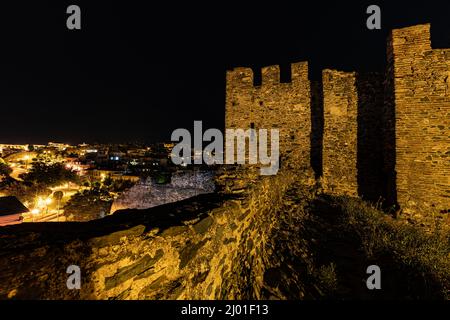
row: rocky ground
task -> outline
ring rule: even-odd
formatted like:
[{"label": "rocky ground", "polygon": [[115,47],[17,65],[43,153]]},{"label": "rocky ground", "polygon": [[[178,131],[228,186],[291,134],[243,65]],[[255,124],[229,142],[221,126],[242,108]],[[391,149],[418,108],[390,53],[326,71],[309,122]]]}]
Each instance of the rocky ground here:
[{"label": "rocky ground", "polygon": [[[450,299],[450,234],[436,230],[429,234],[421,228],[406,224],[405,220],[393,218],[357,198],[331,196],[324,193],[313,184],[287,173],[257,181],[250,173],[241,180],[242,174],[231,171],[220,176],[218,193],[203,194],[193,198],[144,210],[122,210],[102,219],[80,223],[38,223],[4,227],[0,233],[0,299],[245,299],[282,299],[299,300],[336,299]],[[67,266],[75,263],[85,270],[85,284],[79,292],[66,289]],[[381,268],[381,290],[369,290],[366,284],[367,268],[375,264]]]},{"label": "rocky ground", "polygon": [[[279,213],[280,220],[278,226],[272,229],[271,241],[265,246],[272,258],[267,263],[268,267],[264,274],[264,287],[260,296],[269,299],[444,299],[449,297],[450,279],[450,254],[449,237],[440,235],[428,236],[419,229],[407,226],[370,207],[356,199],[337,199],[324,195],[317,196],[298,185],[293,185],[286,194],[285,206]],[[382,290],[368,290],[365,280],[371,275],[366,273],[369,265],[378,265],[381,269]],[[357,219],[341,201],[356,202],[355,209],[360,215]],[[387,246],[383,241],[397,242],[397,245]],[[371,218],[372,214],[379,215],[380,222]],[[373,219],[373,225],[363,219]]]}]

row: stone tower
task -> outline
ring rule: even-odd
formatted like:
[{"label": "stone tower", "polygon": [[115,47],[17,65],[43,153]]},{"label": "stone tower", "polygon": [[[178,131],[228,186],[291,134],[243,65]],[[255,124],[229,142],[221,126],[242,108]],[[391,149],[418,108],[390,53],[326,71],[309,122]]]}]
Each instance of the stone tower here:
[{"label": "stone tower", "polygon": [[387,127],[386,140],[386,160],[387,170],[391,172],[390,177],[391,195],[397,196],[397,201],[403,209],[422,207],[431,209],[444,210],[450,210],[450,49],[432,49],[430,37],[430,25],[426,24],[406,28],[393,30],[388,42],[388,54],[387,91],[390,95],[386,102],[387,109],[385,114]]},{"label": "stone tower", "polygon": [[262,68],[262,82],[260,86],[254,86],[253,70],[249,68],[236,68],[227,72],[226,111],[225,116],[225,128],[240,128],[246,130],[250,128],[259,129],[271,129],[278,128],[280,132],[280,154],[282,158],[295,159],[296,163],[305,168],[310,168],[310,133],[311,129],[310,90],[310,83],[308,77],[308,64],[304,62],[291,64],[291,83],[280,83],[280,66],[270,66]]}]

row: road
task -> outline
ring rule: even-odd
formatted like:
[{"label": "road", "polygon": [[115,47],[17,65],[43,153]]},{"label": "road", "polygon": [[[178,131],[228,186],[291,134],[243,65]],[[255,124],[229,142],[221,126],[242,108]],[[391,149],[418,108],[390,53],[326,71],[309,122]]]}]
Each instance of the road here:
[{"label": "road", "polygon": [[24,168],[18,167],[17,166],[12,168],[13,170],[11,174],[9,175],[14,179],[20,181],[24,181],[20,178],[19,177],[20,175],[27,172],[28,171]]},{"label": "road", "polygon": [[32,214],[26,216],[25,220],[23,221],[27,223],[34,222],[53,222],[64,221],[65,219],[63,215],[63,209],[59,214],[56,212],[51,212],[47,214],[32,215]]}]

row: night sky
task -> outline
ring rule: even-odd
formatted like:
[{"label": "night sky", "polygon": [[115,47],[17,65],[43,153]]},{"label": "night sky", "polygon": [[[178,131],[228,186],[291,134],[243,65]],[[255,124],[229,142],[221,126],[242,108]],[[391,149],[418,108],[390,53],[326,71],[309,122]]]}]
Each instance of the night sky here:
[{"label": "night sky", "polygon": [[[322,68],[334,68],[349,71],[382,71],[385,63],[385,44],[388,33],[393,28],[428,22],[432,22],[432,41],[434,47],[450,47],[450,1],[357,1],[312,2],[300,1],[274,5],[254,2],[243,7],[243,2],[219,1],[187,1],[143,6],[143,1],[130,2],[92,1],[18,1],[12,6],[0,6],[0,111],[0,143],[46,143],[50,141],[75,143],[88,142],[153,142],[163,139],[168,140],[173,129],[181,127],[191,129],[195,120],[203,120],[205,127],[224,128],[225,70],[234,66],[249,66],[254,67],[308,60],[311,66],[310,78],[317,78]],[[371,4],[378,4],[382,10],[382,30],[371,31],[366,28],[366,7]],[[82,13],[82,30],[71,31],[66,28],[66,7],[71,4],[80,5]]]}]

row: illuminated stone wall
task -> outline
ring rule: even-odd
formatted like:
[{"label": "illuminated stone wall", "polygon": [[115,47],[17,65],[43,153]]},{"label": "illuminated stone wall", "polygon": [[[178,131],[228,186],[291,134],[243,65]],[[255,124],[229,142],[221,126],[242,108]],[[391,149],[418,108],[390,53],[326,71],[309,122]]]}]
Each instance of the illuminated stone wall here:
[{"label": "illuminated stone wall", "polygon": [[[0,299],[12,298],[23,299],[239,299],[261,298],[263,278],[271,254],[266,249],[270,233],[278,224],[277,210],[282,206],[284,191],[297,178],[286,172],[275,176],[261,177],[256,170],[237,168],[224,168],[217,178],[217,185],[222,191],[218,194],[206,194],[190,199],[145,210],[126,210],[100,220],[81,223],[62,223],[30,224],[4,228],[4,234],[0,240],[1,254]],[[82,270],[81,290],[67,290],[66,283],[68,276],[66,270],[69,265],[78,265]]]},{"label": "illuminated stone wall", "polygon": [[[272,229],[280,227],[280,212],[291,223],[288,209],[292,202],[284,200],[289,187],[300,185],[313,186],[317,181],[308,173],[313,152],[315,160],[320,159],[323,169],[316,169],[316,177],[322,175],[324,192],[355,195],[376,199],[381,192],[393,203],[397,201],[405,211],[416,208],[425,215],[449,210],[450,189],[449,150],[450,108],[450,49],[431,49],[429,24],[393,31],[388,46],[388,61],[384,83],[381,76],[325,70],[321,86],[314,83],[312,96],[306,63],[293,64],[291,83],[279,83],[279,67],[267,67],[262,70],[262,84],[256,88],[253,84],[253,72],[246,68],[237,68],[227,73],[227,95],[225,120],[227,128],[279,128],[281,132],[282,169],[275,176],[260,176],[256,167],[223,167],[216,180],[219,192],[143,210],[120,211],[103,219],[82,223],[40,223],[4,227],[0,239],[0,299],[14,298],[65,299],[251,299],[264,298],[265,279],[274,249],[269,247]],[[68,290],[66,269],[70,265],[79,265],[82,271],[82,290]],[[323,119],[320,113],[323,106]]]},{"label": "illuminated stone wall", "polygon": [[431,49],[430,24],[393,30],[387,46],[387,67],[384,75],[375,73],[368,74],[324,70],[321,84],[309,83],[307,63],[292,64],[292,83],[280,83],[279,66],[271,66],[262,68],[262,83],[258,86],[253,85],[253,71],[248,68],[237,68],[227,73],[226,128],[279,128],[281,132],[281,158],[294,157],[308,169],[312,165],[326,192],[358,196],[371,201],[383,201],[388,205],[399,204],[402,209],[427,212],[447,213],[450,207],[450,148],[448,132],[450,125],[450,49]]},{"label": "illuminated stone wall", "polygon": [[390,111],[390,126],[387,139],[391,144],[386,148],[391,152],[387,156],[391,169],[395,172],[390,176],[393,180],[391,189],[395,189],[398,203],[406,210],[411,209],[419,209],[423,211],[447,211],[450,207],[450,145],[449,141],[450,119],[450,49],[432,49],[430,37],[430,24],[425,24],[401,29],[393,30],[388,45],[388,83],[393,87],[389,90],[394,94],[388,107],[395,109]]},{"label": "illuminated stone wall", "polygon": [[291,64],[291,81],[286,83],[280,83],[280,66],[268,66],[261,69],[261,85],[254,86],[254,76],[251,68],[236,68],[227,72],[227,83],[225,117],[225,128],[241,128],[245,130],[250,128],[259,129],[280,129],[280,153],[282,164],[284,159],[288,157],[296,159],[304,169],[310,168],[310,134],[311,130],[310,83],[308,76],[308,65],[305,61]]}]

